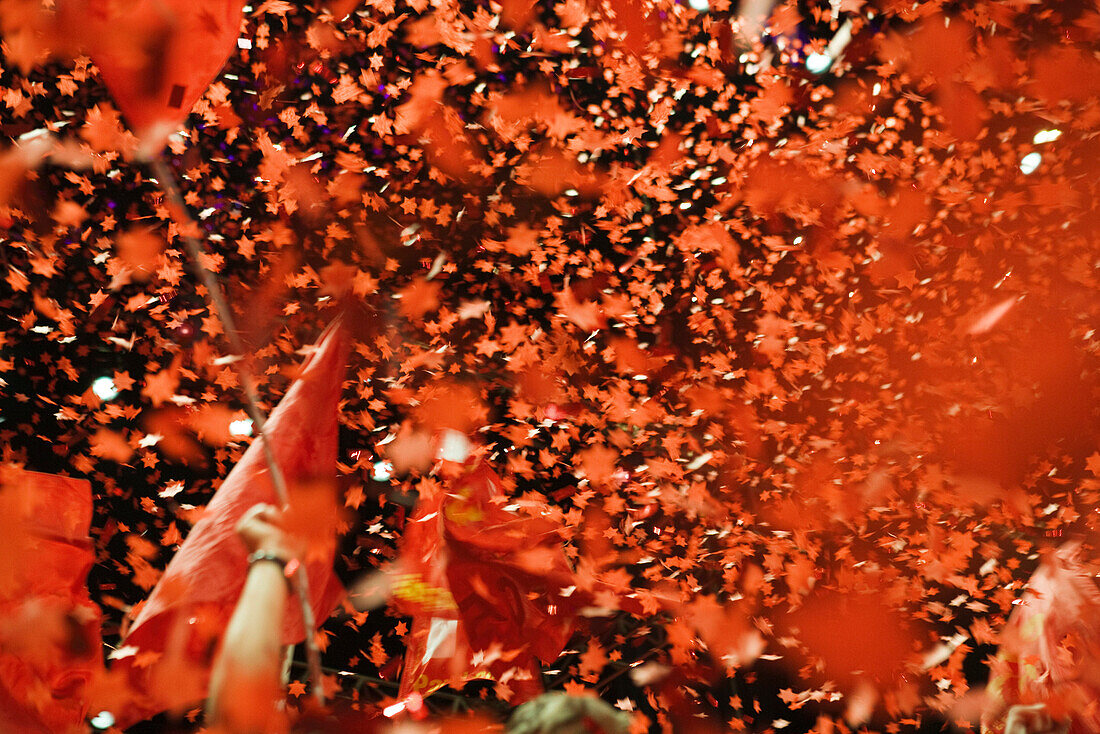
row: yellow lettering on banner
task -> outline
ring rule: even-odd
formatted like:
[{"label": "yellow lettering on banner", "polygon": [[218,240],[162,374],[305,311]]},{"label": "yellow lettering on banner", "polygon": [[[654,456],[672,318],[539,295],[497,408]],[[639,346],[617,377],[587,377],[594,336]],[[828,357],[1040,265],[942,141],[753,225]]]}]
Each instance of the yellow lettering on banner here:
[{"label": "yellow lettering on banner", "polygon": [[396,577],[392,589],[392,594],[396,599],[424,606],[430,611],[451,611],[457,609],[457,605],[449,591],[438,587],[434,587],[424,583],[419,574],[403,574]]},{"label": "yellow lettering on banner", "polygon": [[[426,673],[422,673],[415,681],[412,686],[414,691],[433,691],[448,684],[449,681],[441,679],[429,679]],[[465,671],[457,679],[461,681],[480,680],[492,680],[492,675],[486,671],[476,671],[472,673]]]},{"label": "yellow lettering on banner", "polygon": [[421,691],[426,690],[433,691],[446,685],[446,681],[439,679],[435,679],[429,680],[426,673],[424,673],[417,678],[412,687],[416,691]]},{"label": "yellow lettering on banner", "polygon": [[443,511],[445,518],[460,525],[466,525],[483,520],[485,516],[481,508],[471,504],[469,500],[473,492],[472,486],[464,486],[458,492],[458,498],[450,501],[444,505]]}]

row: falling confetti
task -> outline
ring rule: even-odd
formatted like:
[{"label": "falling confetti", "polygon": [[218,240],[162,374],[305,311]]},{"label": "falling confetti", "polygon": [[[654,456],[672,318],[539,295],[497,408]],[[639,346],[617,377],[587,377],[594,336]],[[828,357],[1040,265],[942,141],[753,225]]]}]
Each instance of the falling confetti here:
[{"label": "falling confetti", "polygon": [[[1093,560],[1100,505],[1100,265],[1094,229],[1100,167],[1100,10],[1092,4],[833,2],[623,0],[430,4],[424,0],[228,3],[175,24],[144,7],[126,22],[81,28],[70,15],[81,3],[12,0],[0,6],[0,244],[4,266],[0,336],[0,435],[4,464],[91,482],[96,560],[87,580],[112,647],[253,437],[238,367],[248,364],[265,411],[283,397],[322,327],[343,310],[354,340],[340,403],[341,531],[335,570],[349,585],[392,563],[417,499],[444,490],[443,436],[455,431],[500,477],[507,510],[553,521],[588,608],[559,659],[542,667],[546,688],[599,695],[633,716],[637,730],[693,725],[740,731],[918,730],[951,722],[977,728],[990,656],[1044,549],[1078,538]],[[357,610],[350,599],[320,632],[329,701],[352,710],[411,712],[397,696],[410,623],[391,606]],[[511,690],[504,675],[424,698],[430,711],[470,709],[500,720]],[[185,237],[202,241],[202,263],[223,285],[247,353],[235,353],[186,254]],[[175,211],[146,158],[156,140],[183,191],[188,216]],[[106,45],[126,73],[148,69],[147,88],[119,94],[118,70],[91,61]],[[177,54],[183,42],[229,62],[188,67]],[[303,670],[295,667],[289,709],[305,709]],[[100,698],[119,701],[122,678],[105,678]],[[90,710],[107,729],[120,710]]]}]

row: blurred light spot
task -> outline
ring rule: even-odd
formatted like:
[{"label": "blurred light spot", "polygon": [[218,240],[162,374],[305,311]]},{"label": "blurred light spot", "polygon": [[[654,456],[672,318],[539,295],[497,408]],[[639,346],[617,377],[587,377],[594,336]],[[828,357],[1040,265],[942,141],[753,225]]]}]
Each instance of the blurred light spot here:
[{"label": "blurred light spot", "polygon": [[252,41],[247,38],[237,38],[237,44],[239,49],[246,49],[244,50],[252,49]]},{"label": "blurred light spot", "polygon": [[839,28],[822,53],[813,52],[808,55],[805,62],[807,70],[815,74],[823,74],[841,57],[852,38],[852,22],[850,18]]},{"label": "blurred light spot", "polygon": [[164,437],[163,435],[155,434],[147,434],[139,440],[139,446],[145,448],[153,446],[160,442]]},{"label": "blurred light spot", "polygon": [[1003,300],[999,303],[988,309],[976,318],[974,322],[966,331],[970,334],[982,334],[988,332],[1019,302],[1019,298],[1013,296]]},{"label": "blurred light spot", "polygon": [[808,55],[805,62],[807,70],[815,74],[821,74],[827,71],[832,64],[832,60],[828,55],[814,52]]},{"label": "blurred light spot", "polygon": [[95,395],[102,400],[107,401],[112,400],[118,396],[118,391],[111,377],[104,376],[94,379],[92,385],[92,389]]},{"label": "blurred light spot", "polygon": [[1033,173],[1038,167],[1043,159],[1038,152],[1033,152],[1024,156],[1020,162],[1020,171],[1026,175]]},{"label": "blurred light spot", "polygon": [[472,450],[473,446],[464,433],[449,429],[442,433],[437,457],[449,461],[460,463],[466,461]]},{"label": "blurred light spot", "polygon": [[241,419],[232,421],[229,426],[229,431],[231,435],[238,436],[251,436],[253,432],[253,423],[251,419]]},{"label": "blurred light spot", "polygon": [[116,720],[111,712],[104,710],[95,715],[89,722],[92,727],[96,730],[104,731],[114,726]]},{"label": "blurred light spot", "polygon": [[389,461],[377,461],[373,466],[372,477],[373,481],[387,481],[391,478],[393,470],[393,464]]},{"label": "blurred light spot", "polygon": [[1033,144],[1041,144],[1051,142],[1058,139],[1062,134],[1060,130],[1056,129],[1049,129],[1047,130],[1041,130],[1034,135],[1033,140]]},{"label": "blurred light spot", "polygon": [[709,11],[710,6],[708,0],[688,0],[688,3],[691,8],[699,12],[705,12]]},{"label": "blurred light spot", "polygon": [[415,717],[413,718],[421,719],[425,717],[422,715],[426,713],[422,696],[418,693],[411,693],[405,700],[407,710]]}]

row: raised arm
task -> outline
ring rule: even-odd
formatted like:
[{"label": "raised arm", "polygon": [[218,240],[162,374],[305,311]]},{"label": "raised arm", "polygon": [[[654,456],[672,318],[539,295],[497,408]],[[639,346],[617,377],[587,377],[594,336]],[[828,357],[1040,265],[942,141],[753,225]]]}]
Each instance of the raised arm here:
[{"label": "raised arm", "polygon": [[296,558],[286,534],[281,527],[281,514],[271,505],[255,505],[243,516],[236,529],[250,553],[250,567],[245,585],[226,631],[213,669],[207,706],[207,722],[216,731],[226,734],[261,734],[269,729],[276,714],[275,703],[281,695],[280,667],[281,653],[279,637],[289,590],[284,568]]}]

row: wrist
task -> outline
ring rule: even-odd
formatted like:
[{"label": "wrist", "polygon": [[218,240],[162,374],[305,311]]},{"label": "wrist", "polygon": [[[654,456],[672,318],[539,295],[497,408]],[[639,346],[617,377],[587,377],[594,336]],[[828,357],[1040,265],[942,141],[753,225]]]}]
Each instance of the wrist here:
[{"label": "wrist", "polygon": [[262,547],[248,554],[247,560],[250,569],[260,564],[273,566],[277,568],[289,583],[300,564],[294,556],[282,550],[269,549]]},{"label": "wrist", "polygon": [[291,559],[295,557],[295,553],[288,549],[287,544],[274,540],[272,541],[262,541],[254,545],[246,544],[246,547],[250,555],[255,554],[268,554],[276,556],[287,562]]}]

